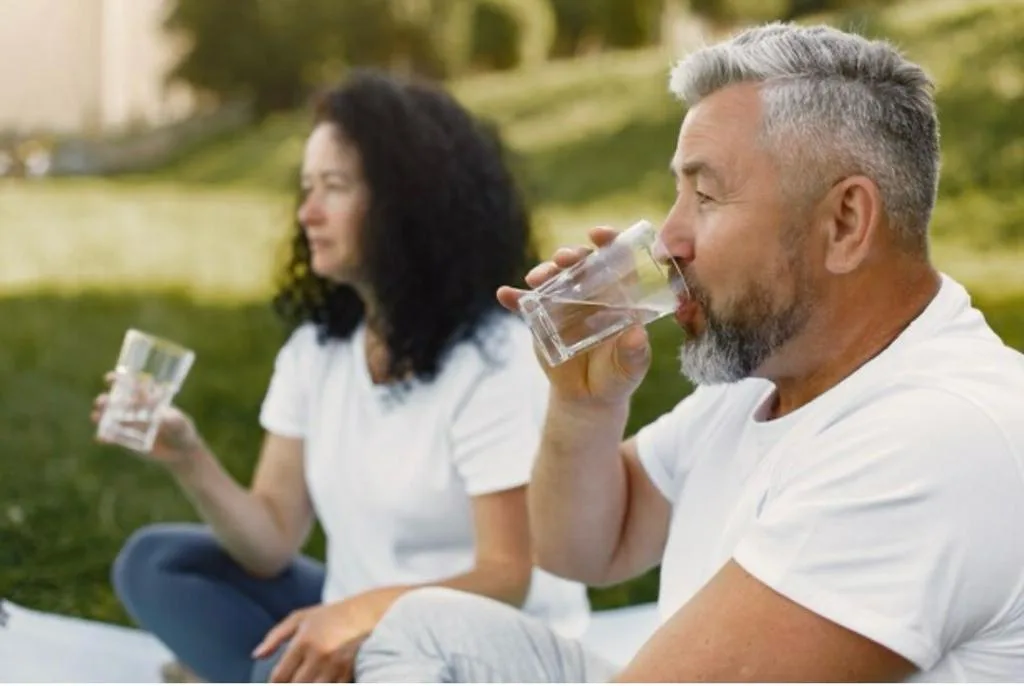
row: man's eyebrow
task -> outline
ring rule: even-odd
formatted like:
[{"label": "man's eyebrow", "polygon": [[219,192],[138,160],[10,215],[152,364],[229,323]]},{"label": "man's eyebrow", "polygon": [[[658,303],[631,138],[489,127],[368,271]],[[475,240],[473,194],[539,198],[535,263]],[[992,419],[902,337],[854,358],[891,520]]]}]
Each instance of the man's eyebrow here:
[{"label": "man's eyebrow", "polygon": [[715,183],[722,184],[722,176],[708,162],[700,158],[696,158],[679,163],[674,160],[670,165],[670,169],[673,175],[677,177],[681,176],[688,178],[699,176],[704,176]]}]

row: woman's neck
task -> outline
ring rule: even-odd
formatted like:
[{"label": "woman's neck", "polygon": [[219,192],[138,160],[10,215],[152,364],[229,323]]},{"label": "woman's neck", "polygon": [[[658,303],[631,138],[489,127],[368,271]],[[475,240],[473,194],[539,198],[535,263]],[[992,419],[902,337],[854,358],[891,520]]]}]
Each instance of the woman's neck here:
[{"label": "woman's neck", "polygon": [[389,370],[390,356],[385,339],[376,327],[367,319],[364,339],[365,353],[365,358],[370,378],[374,384],[384,384],[391,381]]}]

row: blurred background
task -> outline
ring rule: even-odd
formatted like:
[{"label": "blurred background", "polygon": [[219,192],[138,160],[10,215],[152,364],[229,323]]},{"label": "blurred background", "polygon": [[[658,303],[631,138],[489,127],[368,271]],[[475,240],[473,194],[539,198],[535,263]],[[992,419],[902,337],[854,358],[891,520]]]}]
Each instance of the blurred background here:
[{"label": "blurred background", "polygon": [[[499,126],[516,154],[518,172],[530,193],[541,248],[582,239],[587,226],[663,217],[675,193],[666,170],[683,110],[666,92],[669,65],[690,48],[750,23],[774,18],[824,22],[893,40],[937,80],[944,160],[941,195],[933,226],[935,258],[941,268],[969,286],[989,320],[1011,345],[1024,349],[1024,0],[64,0],[0,0],[0,596],[39,609],[125,623],[108,583],[108,567],[127,534],[149,521],[195,519],[192,511],[164,472],[120,450],[94,445],[87,415],[104,373],[113,365],[125,328],[135,327],[174,339],[198,351],[197,364],[178,398],[232,473],[247,482],[261,441],[256,415],[284,332],[267,305],[290,226],[295,177],[310,119],[304,105],[315,86],[339,79],[349,66],[369,64],[444,80],[464,103]],[[656,361],[635,402],[631,431],[671,407],[689,391],[676,370],[677,333],[665,321],[654,326]],[[656,571],[626,585],[593,591],[595,607],[613,607],[655,599]],[[308,552],[320,557],[323,539],[315,535]]]}]

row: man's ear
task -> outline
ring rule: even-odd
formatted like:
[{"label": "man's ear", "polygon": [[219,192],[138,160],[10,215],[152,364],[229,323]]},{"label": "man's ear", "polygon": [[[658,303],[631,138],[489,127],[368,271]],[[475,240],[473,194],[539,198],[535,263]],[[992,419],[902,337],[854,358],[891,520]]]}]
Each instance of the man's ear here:
[{"label": "man's ear", "polygon": [[825,267],[831,274],[843,274],[851,272],[864,262],[877,238],[883,219],[883,203],[880,192],[875,182],[865,176],[858,175],[845,178],[833,186],[820,203],[818,209],[818,222],[824,231],[826,240]]}]

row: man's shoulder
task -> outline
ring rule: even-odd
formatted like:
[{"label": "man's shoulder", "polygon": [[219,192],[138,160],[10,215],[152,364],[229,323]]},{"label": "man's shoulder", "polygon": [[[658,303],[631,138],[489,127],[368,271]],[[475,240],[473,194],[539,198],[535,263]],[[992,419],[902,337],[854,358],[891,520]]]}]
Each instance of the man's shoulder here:
[{"label": "man's shoulder", "polygon": [[1015,396],[996,384],[976,383],[967,378],[961,382],[936,376],[920,377],[899,375],[830,418],[801,445],[796,461],[807,468],[809,459],[843,480],[870,482],[881,488],[910,484],[938,502],[967,504],[977,493],[987,493],[995,500],[1018,502],[1024,494],[1024,389]]},{"label": "man's shoulder", "polygon": [[1016,429],[1018,441],[1024,441],[1024,422],[1019,421],[1024,415],[1024,355],[1004,344],[997,337],[966,334],[939,336],[901,351],[882,372],[878,388],[874,391],[868,391],[860,402],[884,402],[890,408],[906,408],[909,413],[916,407],[927,407],[936,420],[952,419],[951,426],[937,428],[938,433],[963,427],[969,416],[985,417],[987,422],[1004,430]]}]

